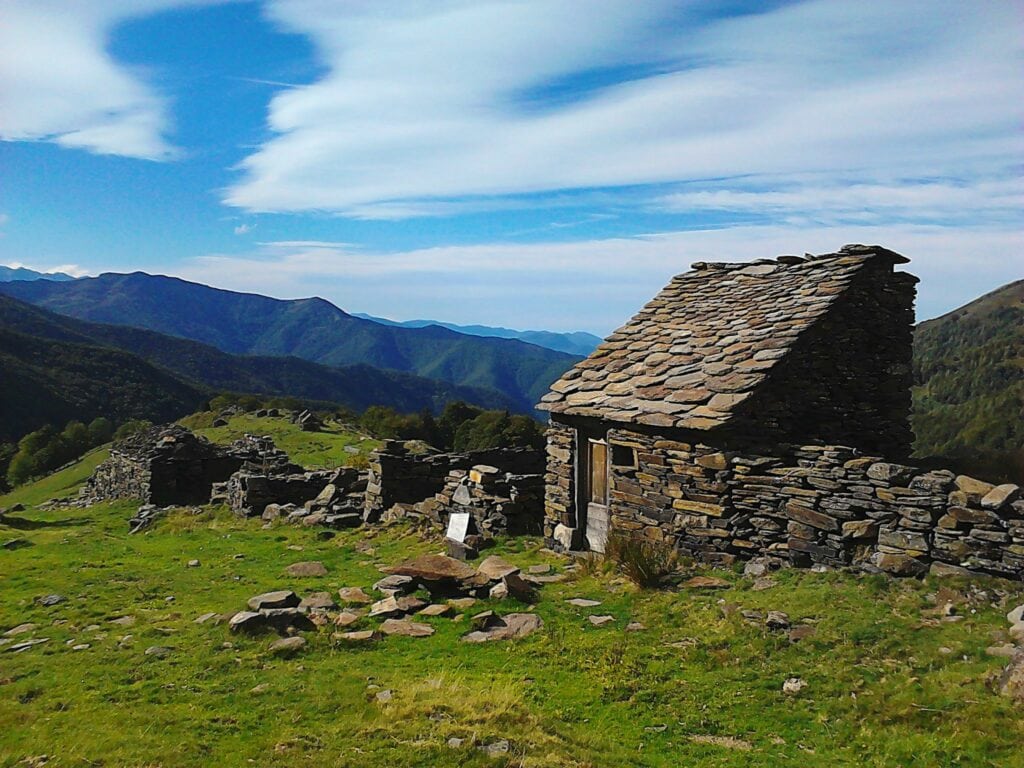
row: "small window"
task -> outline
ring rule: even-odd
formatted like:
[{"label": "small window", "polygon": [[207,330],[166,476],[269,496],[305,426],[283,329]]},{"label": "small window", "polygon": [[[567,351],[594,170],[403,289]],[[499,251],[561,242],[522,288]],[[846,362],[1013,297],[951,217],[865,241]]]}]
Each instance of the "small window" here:
[{"label": "small window", "polygon": [[625,445],[611,444],[611,454],[612,464],[618,467],[637,468],[637,454],[635,449]]}]

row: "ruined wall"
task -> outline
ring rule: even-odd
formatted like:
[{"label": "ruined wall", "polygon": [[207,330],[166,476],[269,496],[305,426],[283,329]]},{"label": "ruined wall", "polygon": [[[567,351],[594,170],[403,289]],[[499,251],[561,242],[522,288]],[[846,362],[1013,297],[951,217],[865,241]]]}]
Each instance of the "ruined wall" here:
[{"label": "ruined wall", "polygon": [[399,504],[408,507],[402,514],[423,517],[443,527],[453,511],[469,511],[480,531],[490,533],[540,533],[543,516],[543,495],[545,459],[542,451],[526,448],[497,449],[458,454],[411,453],[404,442],[386,441],[382,449],[371,455],[364,518],[368,522],[375,522],[386,511]]},{"label": "ruined wall", "polygon": [[[776,555],[802,566],[818,563],[834,566],[857,565],[903,575],[920,575],[930,570],[951,572],[960,569],[1013,578],[1024,578],[1024,502],[1016,485],[995,486],[943,470],[927,470],[863,455],[851,447],[813,446],[781,448],[777,457],[739,452],[614,428],[607,433],[611,451],[610,488],[611,529],[667,543],[702,560],[723,564],[762,555]],[[563,449],[567,428],[560,425],[550,434],[557,456],[549,456],[549,477],[564,478]],[[547,503],[545,534],[556,546],[555,526],[563,520],[560,508]],[[549,497],[565,506],[563,494],[549,486]]]}]

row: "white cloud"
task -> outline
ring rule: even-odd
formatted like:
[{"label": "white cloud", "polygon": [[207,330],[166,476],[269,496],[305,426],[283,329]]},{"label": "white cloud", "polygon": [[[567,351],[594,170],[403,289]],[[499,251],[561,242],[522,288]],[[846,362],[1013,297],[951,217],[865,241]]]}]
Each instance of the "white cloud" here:
[{"label": "white cloud", "polygon": [[[677,2],[542,0],[390,4],[336,3],[325,0],[269,0],[267,12],[280,26],[310,36],[329,72],[319,82],[278,93],[270,104],[269,125],[276,135],[243,161],[241,179],[224,194],[228,204],[256,211],[331,211],[364,218],[398,218],[458,211],[478,198],[558,190],[742,177],[725,186],[743,190],[750,174],[769,187],[775,177],[816,172],[827,182],[852,181],[866,186],[892,184],[892,179],[1001,177],[1021,154],[1024,81],[1020,76],[1022,46],[1012,3],[920,0],[850,3],[839,0],[813,0],[739,18],[701,20],[714,3],[691,3],[680,20]],[[638,68],[635,78],[605,84],[567,101],[548,96],[581,72],[592,80],[615,67]],[[916,184],[900,184],[910,195],[929,192]]]},{"label": "white cloud", "polygon": [[200,0],[19,0],[1,0],[0,5],[0,83],[0,139],[10,141],[49,141],[90,152],[155,160],[170,159],[176,152],[167,138],[169,119],[167,102],[146,81],[143,73],[116,62],[105,48],[112,30],[121,22],[178,6],[194,4]]},{"label": "white cloud", "polygon": [[388,253],[351,250],[340,243],[272,243],[249,255],[212,255],[194,259],[178,270],[178,276],[223,287],[289,298],[320,295],[351,311],[408,319],[423,317],[465,323],[607,332],[628,318],[675,274],[686,271],[692,262],[749,260],[797,252],[826,253],[853,242],[884,245],[913,259],[909,269],[920,277],[918,315],[925,319],[949,310],[1020,276],[1024,265],[1024,234],[1017,228],[953,228],[912,224],[829,227],[785,224],[659,233],[631,238],[603,239],[569,243],[493,244],[436,247]]},{"label": "white cloud", "polygon": [[5,266],[14,269],[26,269],[45,274],[52,274],[61,273],[77,277],[82,277],[91,273],[88,270],[76,264],[64,264],[51,267],[37,267],[17,261],[0,262],[0,266]]},{"label": "white cloud", "polygon": [[242,224],[235,226],[233,230],[235,235],[239,235],[239,236],[247,234],[255,229],[256,225],[251,225],[247,223],[242,223]]}]

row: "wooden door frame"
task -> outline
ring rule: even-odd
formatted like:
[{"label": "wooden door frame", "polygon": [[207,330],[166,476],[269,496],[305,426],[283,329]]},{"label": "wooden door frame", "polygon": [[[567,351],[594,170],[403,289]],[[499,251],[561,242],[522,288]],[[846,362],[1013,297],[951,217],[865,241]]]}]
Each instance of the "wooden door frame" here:
[{"label": "wooden door frame", "polygon": [[605,447],[605,495],[604,504],[595,504],[595,506],[604,507],[610,528],[611,458],[611,448],[607,435],[607,429],[585,429],[577,427],[576,445],[577,526],[584,546],[590,549],[587,533],[588,529],[589,508],[591,504],[592,482],[591,467],[592,453],[591,442],[602,443]]}]

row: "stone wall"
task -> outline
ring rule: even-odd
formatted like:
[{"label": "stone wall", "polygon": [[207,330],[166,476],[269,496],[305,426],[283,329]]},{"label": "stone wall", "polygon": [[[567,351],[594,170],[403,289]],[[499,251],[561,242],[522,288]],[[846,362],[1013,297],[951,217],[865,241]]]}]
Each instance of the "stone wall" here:
[{"label": "stone wall", "polygon": [[543,451],[526,448],[498,449],[465,453],[414,452],[406,442],[390,440],[370,458],[364,517],[367,522],[375,522],[386,511],[398,505],[407,506],[405,513],[422,516],[440,525],[445,525],[452,511],[470,511],[482,532],[501,533],[541,532],[543,516],[543,476],[545,460]]},{"label": "stone wall", "polygon": [[[931,569],[941,572],[969,571],[1013,578],[1024,577],[1024,502],[1016,485],[995,486],[944,470],[927,470],[863,455],[855,449],[835,446],[782,447],[775,456],[730,450],[622,429],[608,430],[610,449],[610,509],[612,530],[663,542],[703,560],[722,565],[767,554],[782,557],[797,565],[857,566],[904,575],[920,575]],[[566,450],[572,455],[572,429],[556,423],[549,432],[545,534],[553,545],[568,546],[556,534],[558,527],[577,528],[572,501],[572,464],[565,461]]]},{"label": "stone wall", "polygon": [[[907,273],[892,271],[891,265],[881,260],[867,264],[824,316],[802,334],[772,370],[766,382],[736,408],[730,425],[722,429],[719,441],[773,447],[779,443],[851,445],[870,453],[898,458],[909,457],[913,436],[910,425],[914,307],[917,278]],[[757,359],[749,361],[756,369]]]},{"label": "stone wall", "polygon": [[82,496],[93,501],[129,498],[158,506],[200,504],[209,501],[212,485],[216,482],[225,480],[242,465],[247,455],[234,455],[177,424],[150,429],[113,444],[109,458],[97,468],[82,491]]},{"label": "stone wall", "polygon": [[[537,534],[542,533],[543,503],[545,481],[542,473],[514,474],[490,465],[475,465],[469,469],[454,469],[447,476],[444,488],[432,497],[415,505],[416,511],[442,528],[446,528],[451,513],[469,513],[473,524],[471,531],[485,536]],[[531,451],[537,463],[542,465],[542,455],[536,451]]]}]

